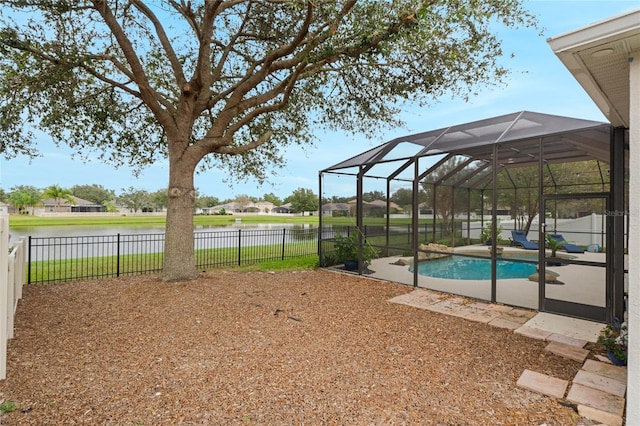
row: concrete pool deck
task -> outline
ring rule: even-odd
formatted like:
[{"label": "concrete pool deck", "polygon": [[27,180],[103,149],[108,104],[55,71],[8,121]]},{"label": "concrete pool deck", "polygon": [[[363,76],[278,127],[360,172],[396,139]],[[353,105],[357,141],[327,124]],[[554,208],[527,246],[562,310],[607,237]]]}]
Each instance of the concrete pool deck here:
[{"label": "concrete pool deck", "polygon": [[[579,265],[564,265],[557,267],[547,267],[546,270],[557,273],[560,284],[547,284],[545,290],[547,298],[569,301],[602,307],[606,306],[605,268]],[[496,291],[496,302],[512,306],[536,310],[538,306],[538,283],[525,278],[497,280]],[[418,276],[418,287],[484,300],[491,300],[491,280],[460,280],[436,278],[425,276]],[[412,261],[411,257],[395,257],[374,259],[368,267],[369,271],[368,276],[375,278],[412,285],[414,278],[409,266],[396,264],[399,260]],[[581,260],[597,262],[605,262],[605,254],[586,252],[582,254],[570,254]],[[455,248],[455,252],[477,253],[487,253],[487,247],[476,245]],[[513,247],[504,247],[504,255],[534,254],[538,251],[524,250]]]}]

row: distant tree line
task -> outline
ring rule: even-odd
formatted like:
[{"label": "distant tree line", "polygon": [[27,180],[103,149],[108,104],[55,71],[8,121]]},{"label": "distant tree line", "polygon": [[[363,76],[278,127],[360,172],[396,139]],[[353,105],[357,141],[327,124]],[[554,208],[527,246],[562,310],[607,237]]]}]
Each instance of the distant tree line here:
[{"label": "distant tree line", "polygon": [[[117,205],[122,206],[134,212],[143,212],[162,211],[167,207],[168,199],[168,193],[166,188],[152,192],[132,187],[122,188],[119,194],[98,184],[75,185],[70,188],[64,188],[59,185],[55,184],[45,188],[39,188],[29,185],[18,185],[13,187],[8,191],[0,187],[0,201],[12,206],[20,213],[33,214],[34,208],[43,205],[44,200],[53,200],[56,207],[65,204],[75,204],[74,196],[100,206],[105,206],[107,210],[112,212],[117,211]],[[272,193],[265,193],[262,197],[258,197],[241,194],[234,197],[222,200],[214,196],[201,194],[197,190],[195,208],[206,208],[234,202],[243,205],[264,201],[280,206],[290,203],[290,212],[318,211],[318,197],[311,189],[299,188],[283,199]]]},{"label": "distant tree line", "polygon": [[[30,213],[46,199],[53,200],[57,207],[66,202],[73,204],[73,196],[106,207],[108,211],[117,211],[117,204],[133,211],[162,211],[167,207],[168,199],[167,189],[150,192],[132,187],[122,189],[117,196],[115,191],[96,184],[86,185],[75,185],[67,189],[55,184],[42,189],[27,185],[18,185],[6,191],[0,187],[0,201],[13,206],[19,212]],[[441,190],[435,191],[432,184],[459,166],[460,161],[455,159],[444,164],[419,185],[417,203],[427,209],[435,208],[436,212],[446,225],[456,213],[465,212],[470,206],[472,211],[490,213],[490,206],[486,201],[491,199],[491,190],[472,191],[470,199],[466,190]],[[538,167],[525,167],[498,174],[498,196],[499,208],[506,208],[511,212],[511,216],[519,221],[519,228],[528,230],[534,217],[539,213],[538,184]],[[555,193],[602,191],[602,185],[608,181],[608,166],[594,161],[565,164],[553,164],[548,166],[542,180],[546,188],[554,187]],[[272,193],[265,193],[261,198],[244,194],[222,200],[217,197],[196,193],[195,208],[208,208],[234,202],[242,207],[261,201],[271,202],[276,206],[288,205],[290,212],[318,211],[318,197],[311,189],[299,188],[283,199]],[[411,211],[414,201],[412,188],[402,187],[389,194],[389,200],[405,211]],[[556,209],[559,216],[570,217],[584,207],[568,200]],[[386,201],[387,195],[381,191],[363,192],[363,201],[368,202],[379,200]],[[333,203],[350,203],[356,196],[333,196],[323,197],[322,204]],[[462,170],[473,169],[471,165]]]}]

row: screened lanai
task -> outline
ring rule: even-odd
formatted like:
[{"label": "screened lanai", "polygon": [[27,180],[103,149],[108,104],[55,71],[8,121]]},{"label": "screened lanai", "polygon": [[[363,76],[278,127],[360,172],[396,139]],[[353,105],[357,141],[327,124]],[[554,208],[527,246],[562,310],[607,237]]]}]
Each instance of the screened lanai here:
[{"label": "screened lanai", "polygon": [[[400,137],[320,171],[321,227],[320,257],[322,266],[342,268],[340,245],[347,236],[356,244],[359,260],[356,273],[500,303],[607,322],[623,313],[625,288],[625,159],[627,131],[613,128],[607,123],[524,111]],[[349,187],[354,196],[348,200],[336,200],[335,193]],[[551,236],[560,236],[565,242],[558,246],[549,241]],[[371,247],[376,250],[375,258],[367,262]]]}]

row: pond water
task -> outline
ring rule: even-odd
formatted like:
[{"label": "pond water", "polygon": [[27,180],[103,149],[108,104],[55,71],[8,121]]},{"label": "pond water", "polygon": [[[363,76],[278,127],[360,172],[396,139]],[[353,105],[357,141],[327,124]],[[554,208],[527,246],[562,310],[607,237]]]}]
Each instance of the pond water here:
[{"label": "pond water", "polygon": [[[456,256],[446,258],[420,262],[418,266],[418,274],[430,277],[461,280],[491,280],[491,259],[468,258]],[[535,264],[507,261],[509,260],[496,260],[497,275],[497,279],[526,278],[537,271]],[[413,266],[410,270],[413,272]]]},{"label": "pond water", "polygon": [[[164,234],[165,230],[165,225],[148,225],[140,226],[136,225],[118,226],[102,226],[84,225],[78,226],[67,225],[63,226],[51,226],[9,227],[11,237],[10,244],[17,241],[22,237],[64,237],[118,235]],[[197,232],[234,231],[239,229],[246,230],[289,229],[306,229],[314,227],[307,224],[268,223],[266,224],[244,224],[238,223],[227,226],[213,225],[196,225],[193,229]]]},{"label": "pond water", "polygon": [[[30,237],[30,258],[34,260],[44,260],[112,256],[118,253],[127,254],[157,253],[164,251],[164,225],[148,226],[47,226],[10,228],[10,245],[14,244],[22,237]],[[245,224],[238,223],[228,226],[197,225],[194,229],[194,244],[196,249],[257,246],[289,243],[314,238],[317,234],[315,226],[300,224]]]}]

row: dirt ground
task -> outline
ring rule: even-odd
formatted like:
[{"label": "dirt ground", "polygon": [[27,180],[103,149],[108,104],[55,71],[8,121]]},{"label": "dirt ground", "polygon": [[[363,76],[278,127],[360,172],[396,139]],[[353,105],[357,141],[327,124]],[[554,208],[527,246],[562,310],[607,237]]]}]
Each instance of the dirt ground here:
[{"label": "dirt ground", "polygon": [[187,283],[162,283],[154,275],[26,287],[16,317],[15,338],[9,342],[7,379],[0,382],[0,400],[16,402],[17,409],[0,417],[0,424],[80,424],[167,425],[181,424],[298,425],[578,425],[581,421],[570,404],[517,388],[516,381],[525,368],[571,380],[582,365],[542,351],[545,344],[504,329],[388,302],[391,297],[412,291],[410,287],[327,271],[274,273],[214,272]]}]

